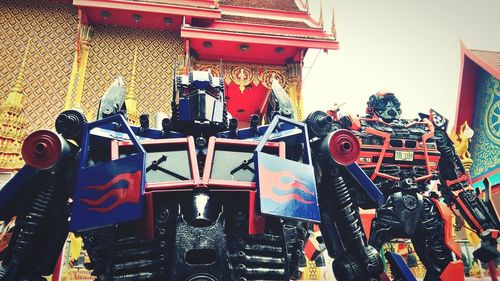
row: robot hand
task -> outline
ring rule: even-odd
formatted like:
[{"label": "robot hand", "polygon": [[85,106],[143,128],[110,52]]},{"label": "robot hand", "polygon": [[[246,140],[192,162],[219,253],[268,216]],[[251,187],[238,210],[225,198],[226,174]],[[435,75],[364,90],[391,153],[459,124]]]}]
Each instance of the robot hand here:
[{"label": "robot hand", "polygon": [[499,231],[497,230],[489,229],[484,231],[480,235],[481,241],[481,245],[478,249],[473,252],[474,257],[478,259],[483,262],[487,262],[496,259],[500,257],[500,253],[499,249],[500,239]]}]

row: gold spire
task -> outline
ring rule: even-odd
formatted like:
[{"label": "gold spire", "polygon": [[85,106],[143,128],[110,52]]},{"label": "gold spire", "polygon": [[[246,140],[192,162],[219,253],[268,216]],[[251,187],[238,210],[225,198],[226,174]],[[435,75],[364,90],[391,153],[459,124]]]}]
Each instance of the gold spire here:
[{"label": "gold spire", "polygon": [[320,11],[319,24],[322,28],[324,26],[323,11],[323,0],[320,0]]},{"label": "gold spire", "polygon": [[11,171],[19,169],[24,164],[20,155],[20,150],[21,144],[25,136],[24,125],[26,123],[22,115],[22,107],[23,87],[25,80],[25,74],[29,51],[31,44],[31,39],[29,39],[27,44],[15,83],[12,89],[9,93],[6,100],[0,105],[0,112],[3,112],[0,116],[0,170],[4,170]]},{"label": "gold spire", "polygon": [[332,36],[336,39],[337,37],[336,31],[335,20],[335,12],[333,7],[332,9],[332,21],[331,32]]},{"label": "gold spire", "polygon": [[126,96],[125,101],[127,112],[129,119],[129,123],[136,125],[138,124],[137,102],[136,97],[136,74],[137,56],[138,50],[137,46],[135,47],[133,65],[131,79],[129,86],[127,89],[127,93]]},{"label": "gold spire", "polygon": [[28,57],[29,49],[31,45],[31,37],[26,46],[21,65],[19,69],[19,72],[15,82],[14,86],[7,97],[6,106],[12,107],[12,110],[20,110],[22,106],[22,100],[23,86],[25,78],[25,74],[26,62]]},{"label": "gold spire", "polygon": [[214,7],[218,9],[220,5],[219,0],[214,0]]}]

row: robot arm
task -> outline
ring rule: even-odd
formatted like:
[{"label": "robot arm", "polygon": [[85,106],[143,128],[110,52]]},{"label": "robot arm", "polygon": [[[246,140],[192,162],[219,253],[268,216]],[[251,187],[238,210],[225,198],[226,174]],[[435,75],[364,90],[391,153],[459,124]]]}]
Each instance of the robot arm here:
[{"label": "robot arm", "polygon": [[470,184],[469,178],[463,166],[461,161],[456,153],[452,142],[446,133],[446,120],[436,112],[432,111],[430,118],[435,127],[435,138],[438,149],[441,153],[441,157],[439,162],[440,182],[440,190],[445,200],[448,205],[455,205],[463,217],[473,229],[482,239],[483,242],[481,248],[474,253],[476,257],[485,262],[500,256],[496,248],[500,225],[496,214],[492,214],[484,201],[480,199],[477,193]]},{"label": "robot arm", "polygon": [[306,120],[310,137],[314,140],[311,146],[313,157],[316,167],[317,174],[319,204],[321,216],[321,223],[320,227],[324,243],[330,256],[334,258],[333,270],[337,279],[342,280],[374,280],[383,270],[379,256],[376,250],[367,243],[360,219],[355,192],[351,191],[350,180],[351,166],[359,167],[354,163],[359,157],[359,143],[352,131],[343,129],[340,123],[334,122],[332,117],[321,111],[310,113]]},{"label": "robot arm", "polygon": [[[15,226],[8,247],[0,254],[0,280],[31,280],[37,276],[51,274],[53,270],[68,233],[69,206],[68,201],[71,191],[75,159],[79,148],[56,133],[48,130],[38,130],[29,135],[24,142],[22,152],[26,164],[0,192],[0,219],[9,219],[16,215]],[[43,253],[44,259],[33,259],[33,253]]]}]

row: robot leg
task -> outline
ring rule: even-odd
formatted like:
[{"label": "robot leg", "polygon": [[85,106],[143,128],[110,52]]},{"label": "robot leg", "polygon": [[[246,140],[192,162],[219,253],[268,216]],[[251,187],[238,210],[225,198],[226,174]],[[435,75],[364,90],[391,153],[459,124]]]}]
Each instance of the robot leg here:
[{"label": "robot leg", "polygon": [[[59,256],[68,233],[68,223],[69,209],[66,202],[68,197],[64,191],[65,180],[63,175],[54,171],[42,173],[36,177],[35,191],[27,202],[23,211],[17,214],[16,223],[9,246],[2,253],[0,263],[0,280],[5,281],[15,281],[19,280],[32,281],[46,280],[40,276],[51,274]],[[33,253],[41,253],[45,258],[38,258]]]},{"label": "robot leg", "polygon": [[369,240],[369,244],[374,247],[379,252],[384,243],[388,242],[394,238],[395,228],[399,227],[399,223],[394,212],[394,206],[392,197],[389,198],[380,209],[378,209],[375,217],[372,221],[370,235]]},{"label": "robot leg", "polygon": [[343,179],[338,175],[332,177],[332,181],[326,186],[321,187],[324,194],[325,189],[331,191],[324,196],[320,195],[320,206],[322,223],[320,227],[329,255],[335,259],[333,263],[333,270],[338,280],[377,280],[379,275],[383,270],[380,257],[377,251],[371,246],[366,243],[366,238],[362,229],[360,217],[356,206],[353,201],[348,188]]},{"label": "robot leg", "polygon": [[[424,281],[433,281],[464,280],[463,266],[460,261],[453,262],[452,251],[447,245],[445,237],[445,227],[447,223],[442,217],[437,206],[429,198],[424,198],[423,205],[422,221],[420,227],[412,238],[412,241],[419,258],[426,268],[427,272]],[[453,277],[453,279],[443,279],[443,278]],[[461,266],[461,273],[460,270],[460,264]]]}]

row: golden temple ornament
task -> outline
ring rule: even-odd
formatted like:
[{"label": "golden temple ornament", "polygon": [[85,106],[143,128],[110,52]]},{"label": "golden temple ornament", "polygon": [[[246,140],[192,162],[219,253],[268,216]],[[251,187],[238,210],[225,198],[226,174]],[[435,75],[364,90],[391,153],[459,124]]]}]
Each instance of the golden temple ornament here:
[{"label": "golden temple ornament", "polygon": [[0,170],[13,171],[21,168],[24,163],[23,162],[20,152],[21,144],[24,139],[26,133],[24,129],[26,122],[22,116],[23,106],[22,104],[26,65],[31,44],[31,37],[27,43],[17,78],[16,79],[15,84],[5,100],[0,106],[0,112],[3,112],[0,116]]},{"label": "golden temple ornament", "polygon": [[231,68],[230,76],[231,80],[236,83],[239,87],[239,88],[242,94],[243,93],[247,85],[251,83],[254,79],[254,75],[251,68],[239,66],[238,66]]},{"label": "golden temple ornament", "polygon": [[334,38],[335,38],[335,40],[337,39],[337,35],[335,21],[335,11],[333,7],[332,10],[332,20],[331,33]]},{"label": "golden temple ornament", "polygon": [[138,49],[136,45],[134,55],[132,71],[131,80],[129,86],[127,87],[127,91],[125,99],[125,103],[129,120],[130,123],[134,125],[138,125],[139,119],[137,110],[136,87],[137,87],[136,78],[137,59]]},{"label": "golden temple ornament", "polygon": [[466,170],[470,170],[473,162],[470,152],[468,151],[470,140],[473,136],[474,132],[468,125],[467,120],[459,127],[459,134],[457,135],[453,129],[451,133],[450,137],[454,144],[455,149],[457,154],[461,160]]},{"label": "golden temple ornament", "polygon": [[323,0],[321,0],[320,3],[320,12],[319,21],[318,19],[320,27],[324,28],[323,27],[324,25],[323,10]]}]

